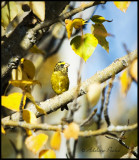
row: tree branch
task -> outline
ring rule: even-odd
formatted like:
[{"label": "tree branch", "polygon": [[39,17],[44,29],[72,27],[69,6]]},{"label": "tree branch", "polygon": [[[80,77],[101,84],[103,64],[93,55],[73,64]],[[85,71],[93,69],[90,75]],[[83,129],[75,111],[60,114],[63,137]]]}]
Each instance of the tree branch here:
[{"label": "tree branch", "polygon": [[[64,128],[62,130],[62,125],[48,125],[47,123],[39,124],[32,124],[24,122],[22,122],[10,121],[12,120],[6,121],[3,120],[1,121],[2,125],[6,126],[15,127],[20,127],[29,129],[33,130],[31,129],[35,129],[54,131],[58,131],[62,132]],[[90,130],[86,131],[79,131],[79,136],[84,137],[96,136],[101,135],[107,134],[113,132],[132,131],[131,130],[137,129],[138,126],[137,123],[132,125],[126,126],[128,125],[122,126],[110,126],[106,128],[99,129],[94,131]]]},{"label": "tree branch", "polygon": [[97,123],[97,129],[100,129],[101,121],[102,113],[104,106],[105,97],[105,93],[106,87],[104,87],[102,91],[101,103],[100,112],[101,113],[97,114],[98,118]]},{"label": "tree branch", "polygon": [[[125,55],[125,56],[114,61],[113,63],[103,70],[98,72],[93,76],[85,81],[81,83],[80,90],[78,93],[78,97],[87,93],[87,91],[88,85],[89,85],[96,82],[102,83],[117,74],[124,69],[129,66],[129,61],[133,61],[133,60],[137,58],[137,50],[136,50],[132,52],[128,55]],[[40,102],[39,106],[48,114],[57,110],[62,106],[68,103],[73,101],[77,92],[77,90],[78,86],[75,87],[65,92],[60,95],[54,97],[43,102]],[[8,116],[2,119],[6,121],[12,119],[10,120],[19,121],[19,113],[17,112],[9,116]],[[39,113],[33,104],[27,109],[33,112],[37,117],[41,116],[42,114]],[[130,60],[129,59],[130,56]]]},{"label": "tree branch", "polygon": [[83,121],[80,125],[80,127],[81,127],[85,125],[90,121],[91,121],[91,120],[96,113],[97,111],[97,109],[93,109],[95,110],[84,120]]},{"label": "tree branch", "polygon": [[105,134],[113,132],[117,132],[128,131],[132,130],[137,129],[138,125],[137,127],[137,123],[129,126],[124,125],[126,126],[110,126],[107,128],[97,130],[93,131],[89,130],[90,131],[81,131],[79,132],[79,136],[88,137],[92,136],[96,136]]},{"label": "tree branch", "polygon": [[111,139],[113,139],[117,141],[123,146],[131,151],[131,153],[136,157],[139,155],[134,151],[131,149],[133,148],[128,146],[124,143],[126,142],[123,142],[121,138],[112,137],[106,136],[106,138]]},{"label": "tree branch", "polygon": [[41,29],[46,28],[44,29],[48,28],[47,29],[53,24],[57,22],[60,22],[78,13],[82,11],[83,11],[88,8],[99,4],[103,4],[107,2],[105,1],[92,1],[94,2],[90,2],[80,6],[81,7],[76,8],[71,11],[67,12],[68,13],[63,14],[57,18],[53,20],[49,21],[44,21],[43,23],[36,25],[33,29],[34,33],[35,32]]},{"label": "tree branch", "polygon": [[104,107],[104,114],[105,120],[107,124],[107,126],[110,126],[111,124],[110,119],[108,113],[108,107],[110,95],[113,84],[113,81],[115,77],[115,75],[114,75],[111,80],[110,80],[108,89],[105,102]]}]

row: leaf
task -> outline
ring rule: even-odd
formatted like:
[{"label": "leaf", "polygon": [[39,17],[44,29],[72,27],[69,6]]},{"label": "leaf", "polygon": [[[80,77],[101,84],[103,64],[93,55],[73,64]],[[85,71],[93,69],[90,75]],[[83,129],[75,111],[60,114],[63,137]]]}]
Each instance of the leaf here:
[{"label": "leaf", "polygon": [[35,74],[35,67],[33,63],[29,60],[23,58],[20,60],[20,64],[19,64],[17,69],[13,69],[12,72],[12,80],[32,80],[34,78]]},{"label": "leaf", "polygon": [[79,130],[80,130],[78,125],[75,123],[73,122],[69,124],[67,128],[65,128],[63,132],[66,139],[68,139],[72,138],[77,139],[79,134]]},{"label": "leaf", "polygon": [[56,132],[55,131],[51,138],[50,144],[51,148],[56,149],[54,150],[59,150],[60,149],[61,141],[61,136],[59,131]]},{"label": "leaf", "polygon": [[2,8],[1,12],[2,14],[1,18],[2,26],[5,28],[8,26],[11,21],[15,18],[18,13],[18,9],[15,2],[14,1],[10,1]]},{"label": "leaf", "polygon": [[131,64],[129,68],[129,72],[132,78],[137,82],[138,73],[137,70],[137,59],[135,59]]},{"label": "leaf", "polygon": [[86,21],[80,18],[76,18],[72,20],[68,19],[65,19],[65,23],[68,36],[68,39],[70,39],[72,33],[73,27],[76,29],[80,29],[85,23]]},{"label": "leaf", "polygon": [[45,52],[40,49],[35,45],[29,50],[29,52],[37,54],[35,53],[38,53],[44,55],[45,55]]},{"label": "leaf", "polygon": [[35,2],[36,1],[31,1],[30,3],[30,7],[33,13],[42,21],[44,21],[45,17],[45,1]]},{"label": "leaf", "polygon": [[132,81],[132,80],[128,73],[128,70],[125,70],[120,77],[121,86],[121,90],[124,96],[126,96],[129,89],[131,85]]},{"label": "leaf", "polygon": [[31,99],[30,100],[35,106],[38,111],[39,112],[43,114],[46,114],[45,110],[44,110],[38,105],[36,103],[33,97],[30,92],[26,92],[25,95],[26,93],[27,98]]},{"label": "leaf", "polygon": [[123,1],[125,2],[119,1],[114,1],[115,6],[123,12],[125,13],[129,6],[131,2],[129,1]]},{"label": "leaf", "polygon": [[98,41],[92,34],[86,33],[88,34],[83,35],[83,37],[79,36],[74,37],[71,41],[70,44],[74,52],[85,60],[83,61],[85,61],[91,56],[95,49],[98,43]]},{"label": "leaf", "polygon": [[[26,121],[28,123],[35,124],[37,121],[36,115],[32,112],[26,109],[24,109],[23,112],[22,116],[24,121]],[[26,128],[26,131],[27,135],[32,135],[32,130]],[[35,132],[35,129],[34,130]]]},{"label": "leaf", "polygon": [[33,124],[37,122],[37,120],[36,115],[32,112],[26,109],[24,109],[23,112],[22,117],[23,115],[23,120],[24,120],[28,123],[29,123]]},{"label": "leaf", "polygon": [[96,36],[100,36],[106,38],[107,36],[111,36],[111,34],[109,34],[103,24],[99,23],[101,24],[92,24],[91,29],[92,33]]},{"label": "leaf", "polygon": [[[33,79],[35,75],[35,67],[33,63],[29,60],[23,58],[20,60],[20,64],[19,67],[21,67],[22,72],[25,72],[26,76],[27,74],[28,79]],[[21,79],[24,80],[24,77]]]},{"label": "leaf", "polygon": [[6,134],[6,133],[3,126],[1,124],[1,132],[2,134]]},{"label": "leaf", "polygon": [[[40,85],[40,82],[38,80],[11,80],[9,81],[9,84],[12,84],[13,86],[18,87],[24,90],[27,90],[28,91],[29,88],[28,87],[32,86],[32,85],[39,84]],[[27,89],[26,89],[27,88]]]},{"label": "leaf", "polygon": [[[31,132],[33,131],[27,128],[25,128],[27,135],[30,136],[34,133]],[[35,130],[35,129],[34,128],[34,130]]]},{"label": "leaf", "polygon": [[68,37],[68,39],[70,39],[72,32],[73,29],[72,20],[68,19],[65,19],[65,23]]},{"label": "leaf", "polygon": [[[7,95],[9,96],[2,96],[2,106],[3,106],[11,110],[16,111],[20,111],[20,106],[23,94],[19,93],[13,93],[11,94]],[[24,96],[23,104],[22,108],[23,110],[26,100],[26,96]]]},{"label": "leaf", "polygon": [[42,148],[47,141],[48,140],[48,136],[45,134],[41,133],[38,135],[32,135],[26,138],[25,143],[28,149],[34,153],[35,154]]},{"label": "leaf", "polygon": [[107,20],[103,17],[99,15],[94,15],[91,19],[93,22],[97,24],[98,22],[99,24],[102,23],[106,21],[108,22],[112,22],[112,20],[110,21],[111,20]]},{"label": "leaf", "polygon": [[85,24],[86,20],[84,20],[81,18],[76,18],[72,20],[72,24],[75,29],[79,29]]},{"label": "leaf", "polygon": [[91,31],[92,29],[92,33],[98,41],[98,42],[109,54],[109,44],[106,39],[106,35],[107,37],[109,35],[106,30],[103,24],[99,23],[101,24],[97,24],[93,25],[92,23]]},{"label": "leaf", "polygon": [[44,150],[40,151],[39,156],[39,158],[56,158],[56,155],[54,151],[50,149],[48,150]]},{"label": "leaf", "polygon": [[102,88],[100,83],[95,83],[90,85],[89,84],[87,96],[89,103],[90,101],[91,107],[94,107],[98,102],[100,98],[101,94]]}]

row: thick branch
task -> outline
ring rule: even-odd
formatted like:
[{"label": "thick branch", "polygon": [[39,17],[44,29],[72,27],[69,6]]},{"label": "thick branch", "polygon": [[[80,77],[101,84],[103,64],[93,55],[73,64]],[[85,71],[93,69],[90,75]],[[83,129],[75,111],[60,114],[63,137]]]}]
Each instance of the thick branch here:
[{"label": "thick branch", "polygon": [[[93,83],[96,82],[102,83],[107,80],[114,76],[116,74],[117,74],[129,65],[129,61],[133,61],[133,60],[137,58],[137,50],[134,51],[129,54],[125,56],[114,61],[113,63],[103,70],[98,72],[93,76],[85,81],[81,83],[81,85],[80,89],[78,93],[78,97],[85,94],[87,91],[88,86]],[[47,114],[53,112],[57,110],[62,106],[68,103],[73,101],[77,92],[77,90],[78,86],[75,87],[67,91],[60,95],[56,96],[53,98],[47,100],[43,102],[40,102],[39,106],[44,110]],[[10,116],[3,118],[5,121],[10,119],[15,121],[19,121],[19,112],[15,113]],[[32,105],[27,109],[33,112],[37,117],[41,116],[41,115],[36,109],[34,105]],[[130,60],[129,59],[130,56]]]}]

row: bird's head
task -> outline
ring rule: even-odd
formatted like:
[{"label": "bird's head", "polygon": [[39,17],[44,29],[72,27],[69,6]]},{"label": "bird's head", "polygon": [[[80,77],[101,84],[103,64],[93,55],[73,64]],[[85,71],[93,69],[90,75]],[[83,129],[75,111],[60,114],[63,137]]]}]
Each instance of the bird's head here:
[{"label": "bird's head", "polygon": [[59,61],[55,66],[54,71],[61,71],[65,74],[69,73],[68,72],[68,67],[71,66],[67,63],[63,61]]}]

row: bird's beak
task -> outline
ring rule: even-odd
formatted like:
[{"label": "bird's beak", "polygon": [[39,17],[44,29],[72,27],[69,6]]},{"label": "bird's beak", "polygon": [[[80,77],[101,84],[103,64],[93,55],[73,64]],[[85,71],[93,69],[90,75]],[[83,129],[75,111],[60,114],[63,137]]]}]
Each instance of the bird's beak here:
[{"label": "bird's beak", "polygon": [[64,66],[67,68],[71,65],[67,63],[66,62]]}]

